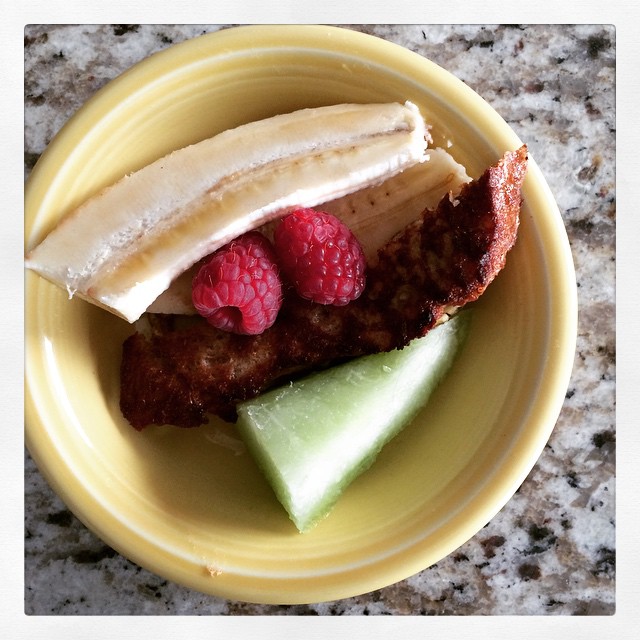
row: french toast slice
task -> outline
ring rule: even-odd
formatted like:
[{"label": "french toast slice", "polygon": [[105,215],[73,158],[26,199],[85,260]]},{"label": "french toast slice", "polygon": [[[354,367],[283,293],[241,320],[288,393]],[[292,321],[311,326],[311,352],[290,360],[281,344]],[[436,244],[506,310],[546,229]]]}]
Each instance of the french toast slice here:
[{"label": "french toast slice", "polygon": [[272,327],[258,336],[235,335],[213,328],[202,317],[182,318],[149,314],[150,332],[137,331],[123,344],[120,405],[123,415],[138,431],[152,424],[192,427],[205,423],[211,414],[232,422],[236,417],[236,404],[264,391],[287,377],[357,356],[402,348],[415,338],[422,336],[459,308],[476,300],[504,267],[508,253],[516,241],[522,197],[521,188],[527,170],[528,152],[525,144],[515,152],[508,152],[477,179],[466,184],[457,198],[444,197],[435,210],[425,210],[421,218],[413,222],[380,249],[377,262],[367,272],[367,287],[359,299],[343,307],[318,305],[299,298],[293,291],[286,292],[278,319]]}]

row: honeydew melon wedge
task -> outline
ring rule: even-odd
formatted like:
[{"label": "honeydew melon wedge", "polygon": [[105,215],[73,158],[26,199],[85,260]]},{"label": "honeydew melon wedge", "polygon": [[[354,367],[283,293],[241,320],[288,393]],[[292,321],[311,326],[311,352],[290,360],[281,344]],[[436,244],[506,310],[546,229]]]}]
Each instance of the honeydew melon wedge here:
[{"label": "honeydew melon wedge", "polygon": [[362,357],[304,378],[240,404],[238,408],[238,429],[247,447],[299,531],[306,532],[328,514],[346,487],[373,463],[383,446],[402,430],[426,404],[431,394],[450,368],[468,333],[469,311],[465,311],[435,328],[424,337],[414,340],[404,349]]}]

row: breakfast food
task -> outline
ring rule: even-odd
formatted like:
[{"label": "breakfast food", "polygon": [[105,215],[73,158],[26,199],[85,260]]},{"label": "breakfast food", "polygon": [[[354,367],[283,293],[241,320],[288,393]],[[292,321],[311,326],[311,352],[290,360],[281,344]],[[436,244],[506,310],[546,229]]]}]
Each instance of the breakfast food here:
[{"label": "breakfast food", "polygon": [[372,464],[383,447],[407,425],[425,405],[434,390],[451,366],[466,338],[470,312],[462,312],[402,349],[362,357],[322,372],[315,373],[270,391],[257,398],[239,404],[237,427],[244,441],[298,530],[305,533],[328,514],[346,487]]},{"label": "breakfast food", "polygon": [[349,228],[336,217],[325,212],[312,209],[297,209],[285,216],[274,232],[274,240],[279,258],[280,267],[301,297],[321,304],[345,305],[359,297],[364,289],[365,281],[366,260],[361,245]]},{"label": "breakfast food", "polygon": [[242,126],[173,153],[106,188],[69,215],[27,257],[27,266],[61,287],[136,324],[135,332],[124,341],[120,373],[120,410],[137,431],[152,425],[199,426],[214,415],[233,422],[298,529],[305,532],[326,515],[346,486],[373,462],[381,448],[415,416],[451,365],[465,337],[467,321],[456,312],[479,297],[503,267],[517,236],[523,179],[527,169],[527,146],[507,154],[473,181],[444,149],[425,150],[431,136],[415,105],[414,104],[340,105],[299,111]]},{"label": "breakfast food", "polygon": [[361,296],[344,306],[315,304],[296,295],[285,295],[276,323],[260,335],[244,336],[218,330],[200,319],[180,320],[173,316],[150,315],[148,332],[138,331],[124,342],[121,372],[121,411],[134,428],[142,429],[151,424],[169,424],[185,427],[201,425],[212,414],[235,421],[237,404],[259,394],[287,376],[357,356],[402,348],[414,339],[424,335],[460,307],[477,299],[500,271],[517,236],[521,198],[521,188],[527,169],[527,147],[504,154],[503,158],[475,180],[464,185],[456,198],[445,195],[435,209],[427,209],[382,247],[367,271],[367,285]]},{"label": "breakfast food", "polygon": [[380,182],[417,163],[425,161],[428,132],[418,109],[412,104],[342,104],[295,111],[240,126],[174,152],[133,173],[99,192],[65,217],[53,231],[27,255],[26,266],[68,291],[132,322],[139,318],[180,274],[230,240],[274,218],[290,207],[313,206]]},{"label": "breakfast food", "polygon": [[[416,106],[408,102],[364,105],[345,104],[302,110],[243,125],[175,152],[109,186],[71,213],[27,256],[27,266],[65,289],[133,322],[145,313],[146,330],[141,326],[123,345],[120,406],[125,417],[138,430],[155,423],[189,427],[205,423],[209,414],[235,421],[237,404],[261,393],[285,377],[357,356],[402,348],[435,327],[457,309],[478,297],[501,269],[517,235],[522,186],[527,164],[527,147],[509,153],[474,182],[443,149],[425,150],[431,136]],[[279,220],[300,221],[301,212],[340,238],[337,271],[315,283],[318,257],[311,251],[300,261],[286,253],[304,246],[303,234]],[[226,275],[214,283],[211,273],[222,269]],[[313,265],[310,273],[303,273],[302,263]],[[199,314],[185,320],[176,314]],[[278,269],[287,282],[278,282]],[[310,210],[320,203],[323,211]]]},{"label": "breakfast food", "polygon": [[218,250],[200,266],[192,282],[192,301],[197,312],[216,328],[241,334],[260,334],[275,323],[281,304],[281,282],[279,277],[276,257],[271,246],[265,237],[258,232],[252,231],[241,236]]}]

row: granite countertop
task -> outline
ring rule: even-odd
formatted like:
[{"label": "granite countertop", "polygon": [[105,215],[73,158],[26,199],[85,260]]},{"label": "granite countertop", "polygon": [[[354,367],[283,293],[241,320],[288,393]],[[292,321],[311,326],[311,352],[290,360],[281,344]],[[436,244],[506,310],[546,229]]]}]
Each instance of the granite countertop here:
[{"label": "granite countertop", "polygon": [[[607,615],[615,611],[615,203],[615,30],[608,26],[518,26],[344,25],[391,40],[425,56],[457,75],[489,102],[527,143],[557,199],[568,234],[576,266],[580,313],[574,369],[560,418],[540,460],[516,494],[494,519],[472,539],[439,563],[399,583],[356,598],[302,606],[256,605],[210,597],[166,581],[123,558],[84,527],[50,489],[27,452],[25,456],[25,613],[52,615],[93,614],[347,615],[489,614]],[[94,25],[90,26],[34,25],[25,28],[25,172],[29,172],[58,129],[97,89],[143,57],[185,39],[222,28],[217,26]]]}]

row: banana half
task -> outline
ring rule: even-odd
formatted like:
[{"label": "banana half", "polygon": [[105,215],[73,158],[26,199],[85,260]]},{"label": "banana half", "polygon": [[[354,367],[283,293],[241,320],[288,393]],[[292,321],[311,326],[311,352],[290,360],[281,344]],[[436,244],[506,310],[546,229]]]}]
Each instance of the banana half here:
[{"label": "banana half", "polygon": [[283,214],[283,210],[297,206],[315,206],[380,182],[426,159],[426,150],[429,132],[415,104],[390,103],[386,104],[343,104],[302,110],[243,125],[174,152],[129,175],[95,195],[63,219],[55,229],[26,256],[26,267],[74,294],[108,310],[130,322],[136,321],[176,278],[203,257],[244,232]]}]

